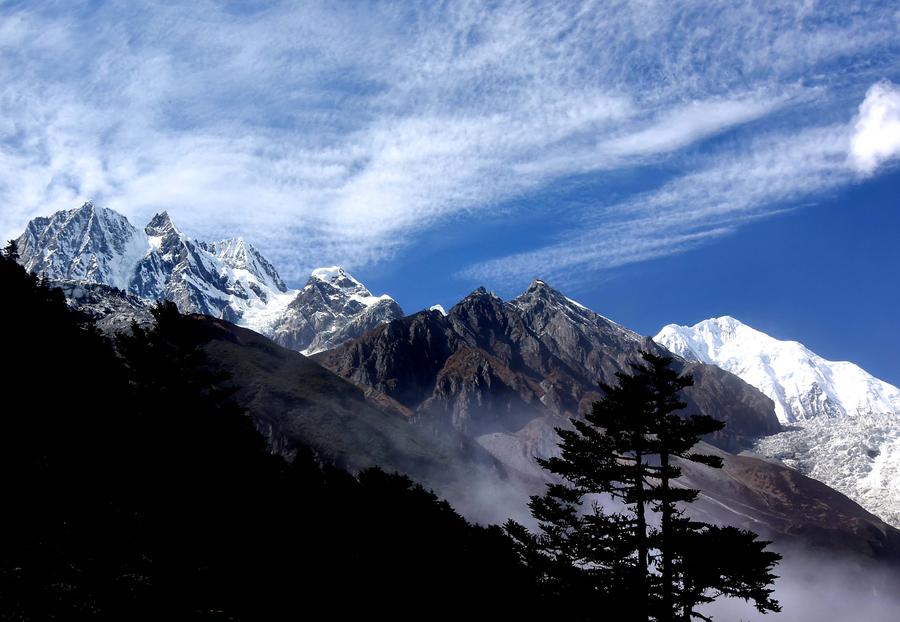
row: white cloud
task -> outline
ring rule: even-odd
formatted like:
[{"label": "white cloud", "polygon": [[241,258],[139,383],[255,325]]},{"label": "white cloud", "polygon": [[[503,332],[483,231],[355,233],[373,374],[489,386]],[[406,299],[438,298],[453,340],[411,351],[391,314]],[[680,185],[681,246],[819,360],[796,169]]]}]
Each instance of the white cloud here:
[{"label": "white cloud", "polygon": [[865,98],[859,107],[859,112],[851,142],[850,151],[854,165],[863,174],[870,175],[883,163],[900,154],[900,88],[885,79],[873,85],[867,92]]},{"label": "white cloud", "polygon": [[[260,246],[289,279],[298,279],[315,263],[341,263],[353,267],[389,258],[428,228],[454,218],[476,227],[478,218],[569,177],[660,164],[701,185],[695,191],[713,196],[721,188],[712,172],[761,153],[751,139],[774,116],[784,125],[771,135],[803,134],[819,116],[846,119],[842,93],[888,67],[896,37],[892,7],[869,3],[859,11],[836,3],[813,12],[778,6],[760,12],[754,2],[569,3],[569,1],[436,4],[270,3],[265,8],[204,2],[176,5],[137,2],[103,5],[83,14],[72,4],[0,5],[0,233],[7,238],[20,232],[28,218],[95,199],[142,223],[156,210],[168,208],[183,229],[200,238],[242,233]],[[679,249],[719,229],[715,222],[701,232],[659,228],[659,237]],[[549,219],[557,208],[590,226],[608,207],[545,206]],[[711,162],[683,150],[732,129]],[[793,184],[788,166],[764,178],[771,191]],[[663,252],[664,244],[636,241],[632,258]],[[847,69],[846,58],[867,58],[870,62]],[[759,192],[750,184],[735,185],[750,197]],[[676,179],[667,192],[681,192]],[[830,185],[825,175],[809,178]],[[596,266],[610,261],[595,255]]]},{"label": "white cloud", "polygon": [[597,146],[602,153],[618,156],[643,155],[665,153],[679,149],[730,127],[760,118],[777,107],[779,101],[770,98],[759,100],[750,99],[744,100],[737,99],[704,101],[696,101],[667,111],[650,126],[606,141]]}]

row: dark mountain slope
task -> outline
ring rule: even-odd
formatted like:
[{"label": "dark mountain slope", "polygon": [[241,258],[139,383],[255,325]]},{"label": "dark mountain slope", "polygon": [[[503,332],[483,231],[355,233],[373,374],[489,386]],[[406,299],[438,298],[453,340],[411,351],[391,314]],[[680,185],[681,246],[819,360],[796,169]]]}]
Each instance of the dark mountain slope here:
[{"label": "dark mountain slope", "polygon": [[376,465],[389,470],[400,470],[431,484],[447,484],[477,476],[476,471],[497,472],[498,465],[479,447],[461,435],[431,435],[402,416],[367,400],[362,390],[295,351],[289,350],[254,332],[208,316],[190,315],[211,367],[229,374],[236,391],[235,398],[248,413],[277,453],[290,457],[297,445],[307,446],[327,460],[353,472]]},{"label": "dark mountain slope", "polygon": [[806,552],[826,552],[843,556],[885,560],[900,571],[900,532],[864,509],[849,498],[818,481],[802,475],[799,471],[754,456],[729,454],[702,443],[697,449],[702,453],[721,455],[724,461],[723,471],[715,471],[693,463],[679,462],[683,472],[682,483],[703,492],[690,510],[701,519],[727,523],[756,531],[766,538],[776,539],[782,548],[790,546],[803,547]]},{"label": "dark mountain slope", "polygon": [[[245,396],[264,394],[250,388],[256,368],[277,372],[279,352],[252,335],[206,319],[181,316],[171,304],[154,309],[154,325],[119,338],[114,349],[82,315],[68,310],[61,291],[44,287],[12,261],[0,257],[0,318],[8,362],[3,371],[4,400],[0,415],[0,472],[4,477],[4,510],[0,515],[0,620],[273,620],[317,616],[323,611],[340,619],[365,615],[415,621],[437,602],[444,614],[460,618],[472,612],[469,597],[490,618],[535,619],[542,607],[531,599],[533,585],[501,530],[471,526],[448,505],[404,477],[366,469],[355,477],[314,460],[314,453],[298,444],[292,464],[271,454],[221,373],[224,363],[210,365],[210,356],[242,349],[251,361],[237,367],[246,375]],[[306,373],[313,394],[348,384],[322,371]],[[357,391],[347,402],[348,411],[364,406]],[[317,369],[309,362],[286,371]],[[310,396],[311,408],[327,409]]]},{"label": "dark mountain slope", "polygon": [[[417,413],[420,419],[438,427],[449,427],[471,436],[499,432],[515,432],[538,416],[558,425],[584,412],[599,395],[598,381],[615,384],[615,372],[630,371],[630,364],[639,360],[640,350],[667,353],[648,338],[642,337],[573,302],[540,281],[535,281],[523,295],[508,303],[480,288],[452,308],[446,317],[435,311],[425,311],[384,325],[358,339],[315,356],[316,360],[354,383],[380,391]],[[682,369],[695,375],[695,385],[686,394],[692,410],[726,420],[726,429],[710,440],[726,450],[744,446],[753,438],[780,430],[771,401],[735,376],[712,366],[680,362]]]},{"label": "dark mountain slope", "polygon": [[[230,374],[236,402],[268,439],[271,447],[286,457],[308,449],[322,461],[356,471],[376,464],[413,475],[455,501],[467,516],[496,521],[523,510],[527,495],[539,491],[543,475],[532,455],[547,455],[556,449],[552,426],[565,424],[568,404],[583,404],[591,399],[587,366],[608,373],[622,367],[620,350],[641,347],[642,339],[571,302],[551,301],[536,290],[530,303],[510,304],[479,290],[445,317],[436,312],[425,312],[382,326],[342,351],[337,370],[366,389],[355,386],[299,354],[280,347],[260,335],[205,316],[186,316],[184,338],[201,346],[209,370]],[[869,556],[900,557],[897,533],[839,494],[784,467],[741,456],[726,455],[726,470],[687,472],[705,493],[700,508],[724,522],[741,524],[784,542],[860,551]],[[82,360],[76,367],[65,357],[84,350],[56,331],[68,323],[30,311],[24,317],[45,327],[13,342],[28,355],[24,378],[51,385],[61,413],[70,411],[72,400],[103,413],[107,399],[130,405],[115,377],[118,371]],[[49,419],[62,433],[49,433],[46,427],[29,428],[27,435],[41,451],[57,452],[57,440],[81,439],[92,434],[129,452],[128,436],[117,429],[122,412],[110,411],[110,419],[87,420],[67,417]],[[128,297],[108,288],[88,288],[80,296],[82,309],[100,317],[132,312]],[[197,443],[215,443],[214,428],[188,428],[188,405],[156,398],[175,430]],[[47,391],[28,390],[10,412],[27,412],[27,405]],[[46,288],[46,295],[65,310],[62,296]],[[750,397],[739,385],[720,390]],[[712,373],[715,382],[729,383],[731,376]],[[710,391],[709,409],[723,408]],[[60,347],[70,355],[46,358]],[[25,326],[19,315],[6,325]],[[80,446],[65,455],[78,456],[85,448]],[[18,379],[11,386],[33,386]],[[695,368],[697,377],[712,368]],[[222,460],[233,450],[222,447]],[[11,291],[11,301],[22,296]]]}]

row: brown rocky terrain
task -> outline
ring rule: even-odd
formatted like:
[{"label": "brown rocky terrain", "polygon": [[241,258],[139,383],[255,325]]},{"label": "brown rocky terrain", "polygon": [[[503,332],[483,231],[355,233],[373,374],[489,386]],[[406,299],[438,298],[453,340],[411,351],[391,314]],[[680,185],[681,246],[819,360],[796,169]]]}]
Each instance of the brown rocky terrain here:
[{"label": "brown rocky terrain", "polygon": [[[585,412],[601,394],[597,382],[616,384],[616,372],[630,372],[630,365],[639,361],[642,350],[665,355],[665,349],[570,300],[541,281],[534,281],[523,295],[507,303],[481,287],[452,308],[446,317],[435,311],[426,311],[383,325],[357,339],[315,356],[316,361],[358,385],[381,392],[414,412],[420,421],[436,428],[448,426],[471,437],[494,433],[517,433],[537,417],[548,421],[547,430]],[[737,377],[716,367],[677,360],[678,367],[694,376],[695,385],[685,392],[690,412],[708,414],[727,422],[726,429],[709,440],[718,447],[734,450],[747,445],[752,439],[781,430],[769,399]]]}]

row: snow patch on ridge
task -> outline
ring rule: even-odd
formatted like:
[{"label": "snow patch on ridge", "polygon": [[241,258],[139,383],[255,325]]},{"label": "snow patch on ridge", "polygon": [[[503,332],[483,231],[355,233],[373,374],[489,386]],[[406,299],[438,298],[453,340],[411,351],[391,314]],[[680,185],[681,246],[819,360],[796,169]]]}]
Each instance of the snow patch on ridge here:
[{"label": "snow patch on ridge", "polygon": [[147,253],[149,245],[146,234],[142,230],[134,232],[133,236],[124,243],[123,252],[119,259],[110,265],[108,276],[109,284],[123,291],[127,290],[139,263]]},{"label": "snow patch on ridge", "polygon": [[346,273],[342,267],[338,266],[331,266],[327,267],[322,267],[312,270],[310,277],[331,283],[342,277],[347,277],[352,281],[358,285],[360,285],[360,283]]}]

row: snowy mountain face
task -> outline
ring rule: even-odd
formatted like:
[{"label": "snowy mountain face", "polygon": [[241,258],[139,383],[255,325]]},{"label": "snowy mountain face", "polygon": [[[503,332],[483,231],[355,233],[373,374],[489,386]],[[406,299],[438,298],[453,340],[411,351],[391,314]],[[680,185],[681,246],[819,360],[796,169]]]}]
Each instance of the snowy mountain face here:
[{"label": "snowy mountain face", "polygon": [[877,412],[895,412],[900,410],[900,390],[872,376],[852,363],[827,361],[798,342],[777,340],[730,317],[723,317],[703,321],[691,327],[668,325],[655,337],[655,341],[686,358],[716,365],[737,375],[769,396],[776,403],[776,412],[782,422],[788,424],[823,416],[836,417]]},{"label": "snowy mountain face", "polygon": [[238,237],[215,243],[200,243],[201,247],[215,256],[231,269],[241,281],[247,283],[249,287],[254,288],[257,280],[270,290],[275,290],[285,293],[287,288],[275,269],[259,252],[242,238]]},{"label": "snowy mountain face", "polygon": [[125,217],[109,209],[98,207],[89,202],[76,209],[58,212],[48,218],[40,217],[30,221],[21,237],[17,240],[22,263],[28,271],[44,275],[51,280],[77,280],[107,284],[124,290],[128,288],[134,268],[147,249],[147,240],[144,233],[134,228]]},{"label": "snowy mountain face", "polygon": [[76,209],[58,212],[50,217],[33,219],[18,241],[22,264],[29,270],[55,281],[71,281],[109,285],[148,301],[166,299],[174,301],[183,312],[201,313],[238,322],[249,308],[263,306],[286,289],[273,267],[250,245],[239,238],[210,244],[191,240],[180,232],[165,212],[156,215],[142,231],[136,229],[120,214],[88,202]]},{"label": "snowy mountain face", "polygon": [[166,212],[155,216],[145,228],[148,244],[147,252],[138,263],[132,276],[129,292],[143,298],[152,300],[163,298],[174,301],[183,312],[196,312],[239,323],[249,309],[265,306],[286,289],[272,266],[249,244],[239,237],[214,243],[196,242],[183,235],[174,225]]},{"label": "snowy mountain face", "polygon": [[93,315],[101,308],[124,311],[118,321],[109,321],[110,326],[127,325],[126,305],[111,300],[106,307],[99,299],[112,293],[102,288],[74,287],[78,284],[115,287],[140,302],[151,303],[163,298],[174,302],[184,313],[199,313],[225,319],[264,334],[293,349],[316,352],[351,339],[382,322],[403,316],[401,308],[388,296],[373,296],[364,286],[340,267],[317,269],[302,290],[289,290],[272,264],[241,237],[215,242],[194,241],[180,232],[165,211],[154,216],[143,230],[136,229],[120,214],[88,202],[77,208],[32,220],[18,241],[21,261],[26,268],[62,285],[69,296],[70,303]]},{"label": "snowy mountain face", "polygon": [[280,345],[311,354],[332,348],[359,336],[383,323],[403,317],[403,311],[395,301],[387,295],[373,296],[365,286],[339,266],[314,270],[307,283],[296,295],[269,331],[271,337]]},{"label": "snowy mountain face", "polygon": [[777,340],[730,317],[722,317],[703,321],[691,327],[673,325],[665,326],[653,340],[683,357],[716,365],[736,375],[773,399],[779,420],[793,426],[780,434],[761,439],[754,448],[760,453],[778,459],[846,494],[871,511],[894,525],[900,525],[900,389],[874,377],[853,363],[827,361],[798,342]]}]

